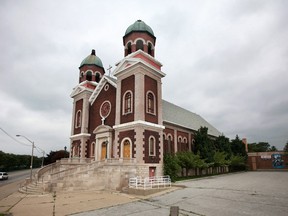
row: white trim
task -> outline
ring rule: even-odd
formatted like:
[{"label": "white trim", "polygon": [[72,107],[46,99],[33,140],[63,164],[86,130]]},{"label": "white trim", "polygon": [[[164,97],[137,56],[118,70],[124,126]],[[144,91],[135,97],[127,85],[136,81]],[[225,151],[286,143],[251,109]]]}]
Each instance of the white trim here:
[{"label": "white trim", "polygon": [[92,134],[85,133],[81,133],[79,134],[78,134],[70,136],[70,139],[80,138],[84,136],[85,137],[90,137],[91,135]]},{"label": "white trim", "polygon": [[[103,118],[107,118],[111,112],[112,108],[111,102],[109,100],[105,100],[101,105],[99,111],[100,116]],[[107,102],[108,102],[110,106],[108,114],[105,116],[103,116],[101,112],[102,110],[102,106]]]},{"label": "white trim", "polygon": [[[157,111],[156,113],[156,97],[154,93],[150,90],[149,89],[146,93],[146,113],[154,115],[156,115]],[[150,92],[153,96],[153,103],[154,107],[153,108],[153,112],[149,112],[149,100],[148,96]]]},{"label": "white trim", "polygon": [[133,41],[131,39],[128,41],[127,42],[124,47],[126,48],[124,49],[128,49],[128,47],[127,47],[129,42],[130,42],[132,47]]},{"label": "white trim", "polygon": [[149,40],[147,40],[147,48],[149,46],[149,42],[152,46],[151,47],[153,51],[155,48],[155,47],[151,41]]},{"label": "white trim", "polygon": [[[143,43],[143,45],[146,45],[146,42],[143,38],[139,37],[135,39],[133,43],[134,44],[136,45],[137,43],[137,41],[141,40]],[[144,50],[144,47],[143,48]]]},{"label": "white trim", "polygon": [[[77,110],[77,112],[75,114],[75,123],[74,127],[77,128],[81,128],[81,127],[82,123],[81,125],[82,121],[81,122],[82,118],[82,111],[81,110]],[[79,119],[78,120],[78,115],[80,115]]]},{"label": "white trim", "polygon": [[[122,100],[122,115],[125,115],[133,113],[133,108],[134,102],[133,98],[134,96],[132,91],[131,90],[127,90],[123,95]],[[131,108],[130,110],[132,111],[128,112],[125,112],[125,101],[126,103],[125,97],[127,93],[130,93],[131,95],[131,105],[130,103]]]},{"label": "white trim", "polygon": [[[171,141],[173,140],[173,137],[171,133],[168,133],[167,136],[167,140],[172,140]],[[169,139],[169,138],[170,138],[171,139]]]},{"label": "white trim", "polygon": [[[164,77],[166,74],[152,65],[143,60],[139,58],[133,58],[136,59],[133,64],[132,61],[131,61],[127,63],[131,63],[130,65],[126,67],[122,67],[118,68],[118,70],[113,72],[114,77],[115,76],[118,76],[123,73],[126,72],[127,69],[132,67],[133,66],[134,66],[141,63],[143,65],[152,70],[152,73],[159,76]],[[117,69],[116,67],[115,71]]]},{"label": "white trim", "polygon": [[[159,74],[163,77],[167,75],[166,74],[160,70],[149,64],[145,61],[139,58],[133,57],[135,56],[141,53],[141,54],[149,59],[158,65],[159,65],[159,67],[163,66],[160,62],[150,55],[141,50],[137,50],[136,52],[133,52],[125,57],[125,58],[117,63],[116,62],[116,67],[112,73],[114,75],[121,74],[125,69],[134,65],[140,62],[153,70],[154,70],[154,73]],[[122,66],[127,62],[129,64],[131,65],[126,67]],[[126,66],[128,64],[124,65]],[[135,63],[132,63],[133,62]]]},{"label": "white trim", "polygon": [[123,153],[124,149],[124,141],[127,140],[129,141],[130,145],[130,158],[132,158],[132,142],[130,138],[128,137],[126,137],[122,139],[121,144],[120,150],[121,150],[120,154],[120,158],[124,158],[123,154],[124,152]]},{"label": "white trim", "polygon": [[114,129],[122,129],[132,127],[139,125],[141,125],[149,127],[154,127],[160,129],[165,129],[165,126],[161,125],[148,122],[141,120],[137,120],[139,121],[135,121],[122,124],[118,125],[114,125],[113,128]]},{"label": "white trim", "polygon": [[[149,156],[156,156],[156,141],[155,137],[151,135],[150,137],[149,135],[148,144],[148,148]],[[151,153],[150,149],[151,151],[150,140],[153,139],[153,154],[149,154]]]},{"label": "white trim", "polygon": [[104,75],[101,79],[97,86],[94,90],[89,99],[89,101],[91,104],[92,105],[95,101],[98,96],[104,87],[107,82],[113,86],[113,87],[117,88],[117,84],[115,83]]}]

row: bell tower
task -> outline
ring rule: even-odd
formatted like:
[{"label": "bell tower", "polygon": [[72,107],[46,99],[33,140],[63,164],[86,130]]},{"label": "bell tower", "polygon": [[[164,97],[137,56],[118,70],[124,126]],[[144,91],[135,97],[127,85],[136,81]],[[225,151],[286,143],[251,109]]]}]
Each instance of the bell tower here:
[{"label": "bell tower", "polygon": [[126,56],[140,49],[146,53],[147,53],[153,57],[154,57],[155,49],[154,51],[156,40],[156,36],[155,38],[154,33],[150,26],[149,26],[144,22],[142,20],[138,20],[128,27],[123,38],[124,52],[124,56]]},{"label": "bell tower", "polygon": [[70,157],[79,158],[83,159],[87,157],[87,148],[91,134],[90,135],[89,130],[90,106],[89,99],[95,89],[99,83],[105,72],[103,66],[101,59],[97,56],[95,50],[93,49],[90,55],[87,56],[81,63],[79,67],[79,83],[73,90],[70,96],[73,100],[73,104],[72,121],[70,141],[71,141]]},{"label": "bell tower", "polygon": [[[161,70],[161,63],[154,58],[156,38],[152,29],[141,20],[138,20],[128,27],[123,37],[124,53],[124,59],[117,65],[113,75],[117,78],[116,105],[116,116],[114,129],[115,131],[115,146],[117,146],[117,151],[120,158],[128,155],[129,158],[136,160],[137,164],[143,165],[143,176],[153,175],[162,175],[163,151],[163,129],[164,129],[162,117],[162,79],[165,75]],[[130,152],[125,149],[126,143],[131,145]]]}]

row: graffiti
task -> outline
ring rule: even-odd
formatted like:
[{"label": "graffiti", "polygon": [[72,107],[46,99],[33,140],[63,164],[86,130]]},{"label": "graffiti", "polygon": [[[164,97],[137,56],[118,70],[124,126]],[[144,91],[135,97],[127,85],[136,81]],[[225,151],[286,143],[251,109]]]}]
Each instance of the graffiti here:
[{"label": "graffiti", "polygon": [[272,162],[273,168],[284,168],[284,164],[282,159],[282,155],[280,154],[273,154],[272,157]]}]

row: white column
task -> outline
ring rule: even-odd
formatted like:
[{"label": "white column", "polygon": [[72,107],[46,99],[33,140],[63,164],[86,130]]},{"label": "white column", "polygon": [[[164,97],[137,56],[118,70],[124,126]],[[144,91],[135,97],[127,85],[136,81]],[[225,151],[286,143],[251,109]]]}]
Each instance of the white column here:
[{"label": "white column", "polygon": [[122,115],[121,110],[121,99],[122,101],[121,92],[121,80],[117,80],[116,96],[116,112],[115,121],[115,125],[119,125],[120,123],[120,116]]},{"label": "white column", "polygon": [[177,143],[178,142],[177,135],[177,131],[178,130],[174,129],[174,149],[175,153],[178,152]]},{"label": "white column", "polygon": [[144,93],[144,87],[145,89],[144,82],[144,74],[140,73],[136,73],[138,74],[135,74],[135,93],[134,91],[135,97],[134,95],[135,100],[134,105],[135,109],[134,114],[135,112],[135,121],[140,120],[145,120],[145,114],[144,116],[145,110],[145,101],[146,97]]},{"label": "white column", "polygon": [[89,112],[89,106],[88,95],[85,95],[84,99],[83,97],[83,101],[82,120],[81,129],[81,133],[86,133],[88,132],[88,128]]}]

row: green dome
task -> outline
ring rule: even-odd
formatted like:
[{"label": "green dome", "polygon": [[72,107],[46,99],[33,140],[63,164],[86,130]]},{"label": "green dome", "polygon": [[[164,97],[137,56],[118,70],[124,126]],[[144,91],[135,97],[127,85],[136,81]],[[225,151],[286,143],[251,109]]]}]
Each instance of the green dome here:
[{"label": "green dome", "polygon": [[100,58],[96,56],[95,51],[96,50],[92,50],[91,54],[84,59],[81,63],[80,66],[81,68],[84,65],[95,65],[103,68],[103,66],[102,62]]},{"label": "green dome", "polygon": [[142,32],[147,32],[151,34],[153,37],[154,35],[154,33],[150,26],[149,26],[144,22],[141,20],[137,20],[136,22],[128,27],[125,33],[125,35],[126,35],[134,31],[139,32],[139,31]]}]

